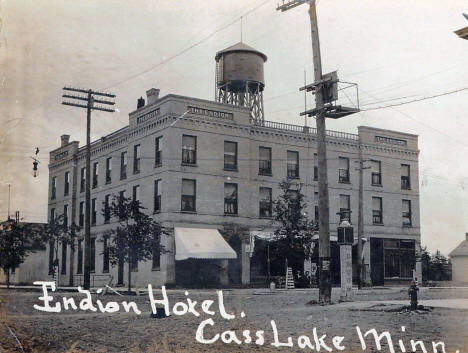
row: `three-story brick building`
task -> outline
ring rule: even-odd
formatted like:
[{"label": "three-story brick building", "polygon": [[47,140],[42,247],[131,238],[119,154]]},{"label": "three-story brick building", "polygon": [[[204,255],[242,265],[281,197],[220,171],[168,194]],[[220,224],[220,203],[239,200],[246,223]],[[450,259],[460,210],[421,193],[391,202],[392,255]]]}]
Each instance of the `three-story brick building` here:
[{"label": "three-story brick building", "polygon": [[[318,218],[318,198],[316,132],[313,128],[274,122],[251,123],[249,108],[229,104],[173,95],[159,96],[159,90],[151,89],[147,93],[147,105],[140,100],[138,109],[129,114],[129,125],[92,143],[91,162],[92,187],[91,194],[91,242],[93,278],[99,279],[108,274],[117,275],[117,269],[110,267],[106,249],[109,231],[116,223],[101,213],[104,204],[114,195],[125,195],[139,200],[156,221],[160,221],[172,234],[160,240],[171,252],[134,265],[134,284],[144,286],[149,283],[158,286],[169,284],[190,285],[194,283],[249,284],[252,276],[263,275],[253,272],[251,252],[261,251],[251,243],[263,234],[271,233],[272,201],[279,196],[278,184],[287,177],[301,184],[308,204],[308,217]],[[420,246],[418,167],[417,135],[360,126],[357,134],[327,131],[327,146],[331,237],[333,245],[340,220],[339,210],[351,210],[351,223],[357,225],[359,194],[359,161],[365,160],[370,169],[363,170],[364,238],[364,262],[374,285],[397,283],[411,279],[414,266],[414,253]],[[49,218],[65,213],[70,221],[84,226],[85,148],[65,134],[60,147],[50,152]],[[61,251],[61,284],[68,284],[70,275],[79,283],[83,272],[83,232],[81,230],[73,253],[69,247]],[[332,245],[332,271],[339,271],[339,262],[334,254]],[[74,270],[70,274],[70,262]]]}]

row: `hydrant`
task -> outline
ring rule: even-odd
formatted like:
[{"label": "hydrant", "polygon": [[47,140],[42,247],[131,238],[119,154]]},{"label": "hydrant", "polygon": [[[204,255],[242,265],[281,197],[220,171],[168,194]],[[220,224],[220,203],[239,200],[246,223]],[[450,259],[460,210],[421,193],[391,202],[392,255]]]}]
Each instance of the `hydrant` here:
[{"label": "hydrant", "polygon": [[411,310],[417,310],[418,305],[417,296],[419,289],[417,282],[414,279],[408,289],[408,294],[410,297]]}]

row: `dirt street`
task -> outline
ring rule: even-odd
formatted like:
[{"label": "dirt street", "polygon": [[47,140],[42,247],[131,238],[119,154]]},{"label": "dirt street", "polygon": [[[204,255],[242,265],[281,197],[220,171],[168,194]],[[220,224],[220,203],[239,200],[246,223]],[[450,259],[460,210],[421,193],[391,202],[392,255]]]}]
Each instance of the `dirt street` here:
[{"label": "dirt street", "polygon": [[[92,293],[92,303],[85,301],[86,295],[78,292],[48,292],[55,298],[48,303],[52,308],[60,302],[61,312],[45,312],[37,309],[33,306],[45,307],[42,291],[30,292],[0,289],[1,324],[0,329],[0,352],[84,352],[258,352],[341,351],[348,352],[377,351],[388,352],[419,351],[434,352],[433,341],[438,352],[468,352],[468,310],[435,307],[430,311],[410,312],[403,310],[401,305],[378,303],[385,300],[409,300],[405,288],[355,290],[355,301],[351,303],[338,303],[340,288],[333,288],[334,305],[322,306],[307,303],[318,298],[318,290],[272,291],[265,289],[239,289],[222,291],[223,306],[219,303],[220,295],[214,290],[170,290],[166,291],[171,316],[163,318],[151,318],[150,295],[146,292],[138,296],[99,295]],[[468,298],[468,289],[437,289],[421,288],[419,299],[445,299]],[[76,311],[68,299],[68,311],[64,307],[63,297],[75,299]],[[163,300],[163,295],[160,289],[154,291],[154,300]],[[123,301],[136,303],[126,312]],[[381,340],[375,338],[372,329],[376,330],[377,335],[388,332]],[[138,315],[134,312],[135,307],[142,312]],[[234,319],[226,319],[230,315],[235,315]]]}]

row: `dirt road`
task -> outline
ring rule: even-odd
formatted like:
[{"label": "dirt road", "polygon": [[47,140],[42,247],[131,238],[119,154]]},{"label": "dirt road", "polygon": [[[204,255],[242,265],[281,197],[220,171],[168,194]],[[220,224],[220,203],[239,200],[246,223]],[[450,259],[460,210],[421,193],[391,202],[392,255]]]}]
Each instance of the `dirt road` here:
[{"label": "dirt road", "polygon": [[[254,289],[223,290],[222,295],[213,290],[167,290],[167,303],[171,316],[159,319],[150,317],[151,299],[147,292],[140,296],[92,295],[92,299],[87,302],[85,294],[74,292],[48,293],[54,297],[49,304],[51,308],[60,302],[61,312],[46,312],[39,310],[33,306],[46,307],[42,292],[29,292],[0,290],[1,325],[0,330],[0,352],[21,352],[20,344],[24,352],[258,352],[340,351],[349,352],[376,351],[391,352],[392,345],[395,352],[423,351],[422,346],[429,352],[433,352],[433,341],[440,353],[444,351],[440,342],[444,342],[445,352],[468,352],[468,310],[441,308],[416,313],[402,310],[401,304],[378,303],[383,300],[409,300],[405,288],[366,289],[356,293],[354,303],[338,303],[339,289],[333,289],[334,306],[306,305],[311,300],[318,299],[317,290],[274,291]],[[420,293],[420,299],[443,299],[468,298],[468,289],[423,289]],[[153,300],[164,301],[162,290],[154,290]],[[375,338],[372,328],[378,336],[388,331],[380,340]],[[68,298],[68,311],[64,305],[63,297]],[[136,305],[125,308],[124,301]],[[77,309],[72,307],[72,297]],[[136,307],[141,314],[134,313]]]}]

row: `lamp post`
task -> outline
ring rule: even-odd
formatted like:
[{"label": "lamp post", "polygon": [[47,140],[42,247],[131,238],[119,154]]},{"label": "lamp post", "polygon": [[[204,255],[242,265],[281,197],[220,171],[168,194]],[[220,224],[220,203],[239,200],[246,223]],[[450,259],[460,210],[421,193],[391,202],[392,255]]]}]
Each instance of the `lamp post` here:
[{"label": "lamp post", "polygon": [[341,279],[341,288],[340,301],[353,301],[352,284],[352,245],[354,241],[354,230],[349,221],[346,215],[349,215],[350,211],[345,211],[338,214],[345,214],[338,229],[338,240],[337,242],[340,247],[340,257]]}]

